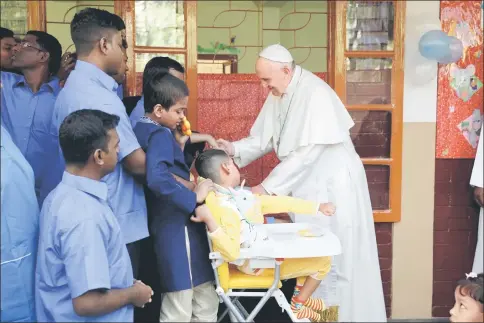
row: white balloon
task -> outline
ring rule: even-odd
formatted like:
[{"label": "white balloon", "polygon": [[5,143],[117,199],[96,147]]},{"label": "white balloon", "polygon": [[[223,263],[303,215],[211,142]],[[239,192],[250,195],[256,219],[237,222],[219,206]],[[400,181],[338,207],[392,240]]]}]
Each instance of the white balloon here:
[{"label": "white balloon", "polygon": [[438,65],[436,61],[429,60],[422,56],[419,52],[418,44],[421,37],[428,31],[441,29],[441,22],[433,13],[421,12],[414,15],[407,15],[406,20],[406,36],[407,38],[405,44],[405,81],[415,86],[419,86],[427,84],[436,78],[438,70]]},{"label": "white balloon", "polygon": [[406,70],[405,79],[410,83],[414,85],[419,86],[425,85],[429,83],[434,80],[437,76],[438,70],[438,65],[436,61],[429,60],[422,56],[419,52],[415,52],[409,59],[408,65],[406,64],[408,67]]}]

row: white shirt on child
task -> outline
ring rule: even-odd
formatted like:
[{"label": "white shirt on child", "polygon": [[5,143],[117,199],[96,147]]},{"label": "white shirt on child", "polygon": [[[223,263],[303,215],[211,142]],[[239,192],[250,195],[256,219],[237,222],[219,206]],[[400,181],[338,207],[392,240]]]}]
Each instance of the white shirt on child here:
[{"label": "white shirt on child", "polygon": [[[223,196],[221,206],[230,208],[238,214],[241,223],[240,242],[240,248],[252,248],[261,243],[266,245],[269,240],[267,233],[260,226],[256,226],[247,219],[244,215],[245,211],[244,206],[237,202],[242,194],[243,195],[253,202],[254,198],[251,192],[243,189],[237,190],[230,190],[217,185],[216,184],[216,189],[219,194]],[[254,270],[249,267],[249,262],[243,259],[232,261],[231,263],[237,266],[239,270],[247,274],[260,274],[263,270]],[[252,202],[248,202],[248,204],[252,204]]]}]

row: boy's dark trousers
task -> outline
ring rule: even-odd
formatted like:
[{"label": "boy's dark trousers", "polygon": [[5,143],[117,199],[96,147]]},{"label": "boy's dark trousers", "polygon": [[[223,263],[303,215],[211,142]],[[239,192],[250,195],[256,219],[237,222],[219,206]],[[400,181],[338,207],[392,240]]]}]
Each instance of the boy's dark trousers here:
[{"label": "boy's dark trousers", "polygon": [[126,245],[130,258],[132,266],[133,273],[133,277],[136,279],[140,279],[138,277],[140,260],[141,250],[141,245],[143,240],[146,240],[144,239],[136,241],[126,244]]},{"label": "boy's dark trousers", "polygon": [[142,281],[153,289],[154,293],[152,297],[152,303],[146,304],[144,308],[135,308],[134,321],[136,323],[144,323],[159,322],[161,303],[162,295],[161,291],[160,278],[156,261],[156,254],[155,254],[153,241],[151,236],[142,240],[141,247],[139,269],[139,274],[136,278]]}]

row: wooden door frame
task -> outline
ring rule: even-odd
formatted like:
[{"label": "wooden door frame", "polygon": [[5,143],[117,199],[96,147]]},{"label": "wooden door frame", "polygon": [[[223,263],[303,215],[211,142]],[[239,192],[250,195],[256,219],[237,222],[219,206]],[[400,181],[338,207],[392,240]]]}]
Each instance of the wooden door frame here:
[{"label": "wooden door frame", "polygon": [[30,0],[27,3],[27,30],[31,30],[46,31],[46,4],[45,0],[38,0],[34,1]]},{"label": "wooden door frame", "polygon": [[164,53],[173,53],[185,55],[185,66],[186,82],[190,92],[187,115],[194,130],[197,130],[198,119],[197,106],[198,91],[197,86],[198,77],[197,72],[197,1],[184,1],[185,29],[185,48],[173,48],[153,47],[135,46],[135,27],[134,0],[126,1],[114,1],[114,7],[115,13],[125,20],[128,47],[127,51],[128,57],[128,70],[125,83],[125,95],[129,96],[133,96],[135,92],[135,80],[136,76],[135,69],[135,55],[140,52],[153,53],[159,52]]},{"label": "wooden door frame", "polygon": [[[389,181],[389,210],[373,210],[375,222],[397,222],[401,221],[402,163],[403,108],[404,62],[404,40],[406,5],[406,1],[393,1],[395,10],[394,25],[394,51],[346,51],[346,21],[347,1],[338,0],[330,3],[335,7],[329,7],[328,22],[329,32],[328,42],[329,51],[327,60],[333,64],[328,65],[329,82],[349,111],[391,111],[391,127],[390,158],[362,158],[364,165],[381,165],[388,166],[390,170]],[[391,104],[385,105],[347,105],[346,98],[346,72],[345,57],[373,58],[392,58],[393,62],[391,88]]]},{"label": "wooden door frame", "polygon": [[330,86],[330,87],[334,89],[335,85],[334,81],[335,77],[335,59],[334,57],[335,53],[334,49],[336,45],[335,43],[336,25],[336,1],[327,1],[327,82]]}]

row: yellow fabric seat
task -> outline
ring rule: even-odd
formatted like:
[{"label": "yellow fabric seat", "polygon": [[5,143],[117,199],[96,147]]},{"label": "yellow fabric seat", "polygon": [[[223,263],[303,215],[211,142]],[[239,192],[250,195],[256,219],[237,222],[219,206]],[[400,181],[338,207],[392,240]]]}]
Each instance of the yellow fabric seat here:
[{"label": "yellow fabric seat", "polygon": [[[257,276],[249,275],[243,273],[234,267],[229,269],[228,289],[266,289],[270,288],[274,280],[274,269],[265,269],[261,274]],[[282,284],[279,280],[278,288],[282,288]],[[222,288],[226,289],[224,285]]]}]

